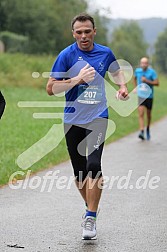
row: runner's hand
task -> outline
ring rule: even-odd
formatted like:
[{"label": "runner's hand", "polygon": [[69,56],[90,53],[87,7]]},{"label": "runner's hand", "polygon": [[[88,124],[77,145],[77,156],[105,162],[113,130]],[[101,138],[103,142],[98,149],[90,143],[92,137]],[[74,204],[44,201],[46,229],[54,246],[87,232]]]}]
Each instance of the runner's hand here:
[{"label": "runner's hand", "polygon": [[86,65],[86,66],[81,69],[77,77],[78,78],[80,83],[83,82],[81,83],[85,82],[87,83],[93,81],[95,77],[95,72],[96,72],[94,68],[93,67],[89,67],[89,64]]},{"label": "runner's hand", "polygon": [[121,85],[120,89],[117,91],[116,98],[121,100],[125,100],[129,99],[128,95],[128,91],[126,85]]},{"label": "runner's hand", "polygon": [[141,78],[142,82],[147,82],[147,81],[146,77],[142,76]]}]

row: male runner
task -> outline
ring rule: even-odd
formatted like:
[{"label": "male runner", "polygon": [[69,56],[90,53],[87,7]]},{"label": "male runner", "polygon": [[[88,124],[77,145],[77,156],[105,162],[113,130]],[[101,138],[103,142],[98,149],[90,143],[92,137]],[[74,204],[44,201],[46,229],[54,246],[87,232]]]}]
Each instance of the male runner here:
[{"label": "male runner", "polygon": [[0,90],[0,120],[2,116],[5,108],[5,103],[6,105],[5,100],[1,92]]},{"label": "male runner", "polygon": [[[56,60],[53,66],[51,76],[48,81],[46,89],[49,95],[57,94],[65,90],[66,104],[64,112],[64,129],[67,146],[76,179],[76,184],[87,207],[83,229],[82,239],[96,239],[96,216],[102,190],[100,186],[102,182],[101,159],[107,126],[108,111],[107,109],[104,82],[104,77],[111,63],[116,61],[115,57],[109,47],[94,43],[94,38],[96,34],[96,30],[93,18],[87,14],[83,13],[75,17],[72,21],[72,34],[76,42],[61,51]],[[123,74],[120,70],[119,65],[115,64],[114,68],[110,70],[115,78],[119,79],[120,88],[118,92],[120,98],[126,98],[128,93]]]},{"label": "male runner", "polygon": [[[139,116],[139,125],[140,129],[139,138],[143,140],[145,139],[144,134],[144,113],[146,107],[147,113],[147,121],[146,136],[147,140],[150,140],[150,131],[151,115],[153,102],[154,92],[154,86],[158,86],[160,84],[159,83],[156,71],[150,67],[149,66],[149,61],[147,57],[143,57],[140,61],[140,67],[135,70],[134,82],[135,88],[137,85],[137,91],[139,102],[138,112]],[[146,95],[148,91],[148,87],[151,88],[151,93],[147,99],[145,95]]]}]

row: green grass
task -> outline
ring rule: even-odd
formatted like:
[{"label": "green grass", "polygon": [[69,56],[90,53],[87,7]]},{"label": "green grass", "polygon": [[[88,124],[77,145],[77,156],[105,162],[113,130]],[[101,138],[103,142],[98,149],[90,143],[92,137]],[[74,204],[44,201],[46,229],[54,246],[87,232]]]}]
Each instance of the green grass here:
[{"label": "green grass", "polygon": [[22,86],[35,87],[44,88],[46,81],[46,80],[41,78],[35,79],[32,78],[32,72],[38,72],[41,74],[44,72],[50,71],[52,65],[54,61],[55,57],[51,56],[40,56],[16,54],[0,54],[0,72],[1,88],[6,87],[24,87]]},{"label": "green grass", "polygon": [[[46,135],[50,128],[57,122],[56,119],[33,119],[33,112],[53,112],[58,111],[62,112],[62,109],[54,108],[19,108],[16,104],[20,101],[54,101],[60,100],[62,98],[50,97],[46,94],[45,87],[47,80],[41,77],[37,79],[33,79],[31,76],[31,72],[38,71],[41,73],[45,71],[49,71],[55,58],[50,56],[29,56],[17,54],[10,55],[4,54],[0,56],[0,63],[1,69],[0,73],[1,83],[1,89],[6,99],[7,104],[5,112],[0,124],[0,151],[1,155],[0,162],[0,185],[3,185],[7,183],[11,174],[16,171],[22,169],[17,166],[15,161],[19,155],[37,141]],[[108,139],[106,143],[109,143],[118,139],[138,129],[138,118],[137,111],[135,111],[129,116],[124,118],[120,116],[114,111],[110,109],[110,117],[116,124],[116,130],[112,136]],[[68,154],[66,149],[65,140],[63,139],[57,148],[53,150],[30,168],[34,172],[50,167],[68,159]],[[158,120],[167,114],[167,89],[165,76],[160,76],[160,87],[155,88],[155,97],[153,113],[153,121]],[[132,89],[132,84],[129,84],[129,89]],[[18,176],[17,178],[22,178]]]}]

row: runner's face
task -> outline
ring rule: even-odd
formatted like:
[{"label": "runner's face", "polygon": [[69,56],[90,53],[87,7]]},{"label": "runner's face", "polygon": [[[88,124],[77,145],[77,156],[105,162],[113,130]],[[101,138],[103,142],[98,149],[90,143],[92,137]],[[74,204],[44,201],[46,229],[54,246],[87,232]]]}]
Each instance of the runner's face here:
[{"label": "runner's face", "polygon": [[82,22],[76,21],[74,24],[73,31],[72,31],[74,39],[75,38],[79,48],[82,50],[87,51],[89,51],[93,49],[94,36],[96,35],[96,30],[97,29],[93,28],[93,23],[92,25],[91,21],[87,20],[88,21]]},{"label": "runner's face", "polygon": [[140,65],[143,70],[146,70],[148,68],[149,64],[148,60],[147,59],[143,59],[140,61]]}]

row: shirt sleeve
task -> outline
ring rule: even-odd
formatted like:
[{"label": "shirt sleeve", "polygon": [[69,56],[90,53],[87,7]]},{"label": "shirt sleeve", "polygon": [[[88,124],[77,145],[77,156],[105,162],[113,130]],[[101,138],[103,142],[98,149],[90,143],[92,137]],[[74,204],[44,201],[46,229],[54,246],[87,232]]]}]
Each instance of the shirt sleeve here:
[{"label": "shirt sleeve", "polygon": [[118,61],[117,61],[115,56],[111,50],[110,49],[109,56],[109,64],[108,71],[111,73],[113,73],[119,70],[120,68]]},{"label": "shirt sleeve", "polygon": [[50,77],[52,77],[58,80],[67,79],[68,75],[67,77],[68,68],[67,59],[66,53],[65,53],[62,51],[58,56],[53,65],[52,68],[50,75]]},{"label": "shirt sleeve", "polygon": [[152,79],[154,80],[158,78],[158,76],[155,70],[153,70],[152,75]]}]

